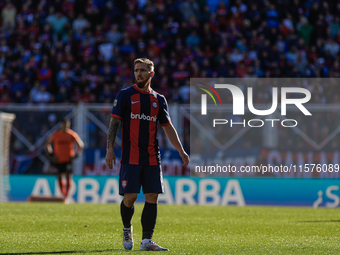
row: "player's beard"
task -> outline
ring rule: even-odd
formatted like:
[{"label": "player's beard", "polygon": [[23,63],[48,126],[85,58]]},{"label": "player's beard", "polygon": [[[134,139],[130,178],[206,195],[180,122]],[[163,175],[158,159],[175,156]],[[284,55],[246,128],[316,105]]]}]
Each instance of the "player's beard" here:
[{"label": "player's beard", "polygon": [[151,74],[146,80],[142,81],[139,82],[135,77],[135,82],[138,88],[142,89],[143,88],[151,82]]}]

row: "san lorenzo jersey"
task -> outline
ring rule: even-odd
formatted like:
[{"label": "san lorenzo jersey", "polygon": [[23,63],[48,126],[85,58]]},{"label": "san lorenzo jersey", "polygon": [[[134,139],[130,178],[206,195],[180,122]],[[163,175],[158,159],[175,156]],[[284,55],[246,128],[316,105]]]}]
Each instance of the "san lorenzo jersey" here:
[{"label": "san lorenzo jersey", "polygon": [[114,102],[111,116],[121,120],[122,124],[122,152],[121,163],[125,164],[142,165],[160,165],[160,155],[157,136],[157,125],[158,121],[162,126],[170,125],[171,121],[166,100],[164,96],[152,90],[148,92],[140,91],[135,84],[119,92]]},{"label": "san lorenzo jersey", "polygon": [[54,154],[58,161],[58,163],[66,163],[71,161],[71,157],[74,157],[75,153],[74,150],[74,143],[79,137],[76,132],[72,131],[71,129],[67,129],[64,133],[59,130],[53,133],[52,137],[53,141],[53,144]]}]

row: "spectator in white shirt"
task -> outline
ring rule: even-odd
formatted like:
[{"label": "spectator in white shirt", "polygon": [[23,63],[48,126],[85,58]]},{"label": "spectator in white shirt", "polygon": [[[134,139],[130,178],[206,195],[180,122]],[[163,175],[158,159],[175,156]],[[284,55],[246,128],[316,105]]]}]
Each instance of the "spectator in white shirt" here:
[{"label": "spectator in white shirt", "polygon": [[338,54],[340,47],[339,49],[339,44],[337,43],[331,38],[325,45],[324,48],[325,52],[328,51],[329,51],[332,56],[334,57]]},{"label": "spectator in white shirt", "polygon": [[122,33],[118,30],[118,26],[117,24],[113,24],[111,27],[110,31],[107,32],[106,36],[108,40],[116,46],[118,45],[122,38]]},{"label": "spectator in white shirt", "polygon": [[46,92],[46,87],[41,85],[40,85],[33,87],[30,92],[31,100],[35,103],[49,103],[51,100],[51,95],[47,90]]},{"label": "spectator in white shirt", "polygon": [[88,19],[84,18],[83,14],[79,14],[77,18],[73,21],[72,26],[73,30],[77,31],[75,32],[79,34],[89,25]]},{"label": "spectator in white shirt", "polygon": [[14,29],[15,25],[15,22],[17,11],[13,4],[9,2],[6,5],[5,9],[4,7],[1,13],[1,17],[3,22],[3,27],[5,28],[9,28],[10,30]]}]

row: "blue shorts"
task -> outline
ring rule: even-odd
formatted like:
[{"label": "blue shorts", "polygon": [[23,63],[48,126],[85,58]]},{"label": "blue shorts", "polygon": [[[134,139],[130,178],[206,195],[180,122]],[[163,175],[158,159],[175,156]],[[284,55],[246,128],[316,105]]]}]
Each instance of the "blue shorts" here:
[{"label": "blue shorts", "polygon": [[141,165],[121,164],[120,172],[119,177],[119,194],[124,196],[124,193],[140,193],[141,185],[143,188],[143,193],[164,193],[162,170],[160,165],[151,166],[145,165]]}]

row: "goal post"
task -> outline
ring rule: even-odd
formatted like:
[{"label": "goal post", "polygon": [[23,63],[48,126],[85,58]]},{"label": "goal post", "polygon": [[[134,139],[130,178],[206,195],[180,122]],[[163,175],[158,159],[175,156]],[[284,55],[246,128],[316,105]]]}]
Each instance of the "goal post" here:
[{"label": "goal post", "polygon": [[7,202],[8,200],[8,195],[10,190],[9,177],[9,166],[10,144],[10,140],[12,123],[15,118],[15,114],[0,112],[0,202]]}]

